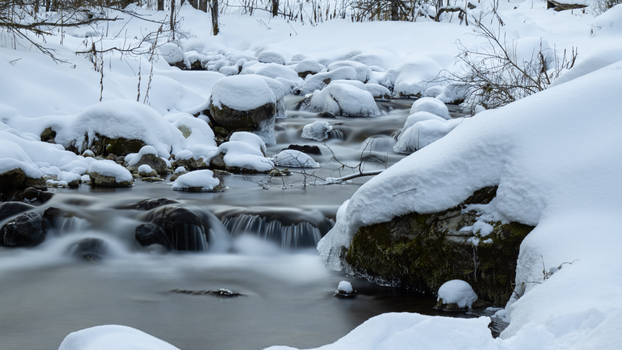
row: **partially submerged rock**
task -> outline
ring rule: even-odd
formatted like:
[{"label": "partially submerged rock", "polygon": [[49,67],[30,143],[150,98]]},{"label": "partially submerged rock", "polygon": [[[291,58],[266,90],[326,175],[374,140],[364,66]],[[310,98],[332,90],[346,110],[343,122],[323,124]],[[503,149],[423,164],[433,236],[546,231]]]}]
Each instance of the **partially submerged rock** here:
[{"label": "partially submerged rock", "polygon": [[464,210],[467,204],[488,203],[496,195],[496,186],[479,190],[461,205],[438,213],[425,214],[413,213],[397,217],[390,221],[360,228],[354,236],[350,246],[343,256],[354,272],[373,279],[383,281],[405,288],[413,289],[433,295],[446,280],[461,279],[471,284],[477,294],[481,299],[497,305],[503,305],[512,293],[519,247],[523,239],[534,227],[517,223],[494,222],[490,223],[491,231],[484,238],[470,232],[461,231],[462,228],[473,225],[478,220],[478,213]]},{"label": "partially submerged rock", "polygon": [[106,244],[102,239],[96,238],[85,238],[78,241],[69,246],[66,253],[73,257],[82,261],[89,262],[97,262],[102,260],[108,253],[108,248]]},{"label": "partially submerged rock", "polygon": [[30,178],[22,168],[12,168],[0,174],[0,201],[4,201],[9,200],[19,193],[19,191],[31,187],[44,187],[45,183],[43,178]]},{"label": "partially submerged rock", "polygon": [[46,233],[46,226],[42,216],[39,212],[34,211],[30,211],[19,215],[11,219],[0,228],[0,245],[7,247],[26,247],[35,246],[44,241]]},{"label": "partially submerged rock", "polygon": [[0,222],[12,216],[34,209],[35,207],[29,204],[21,202],[6,202],[4,203],[0,203]]},{"label": "partially submerged rock", "polygon": [[96,187],[106,187],[110,188],[121,187],[130,187],[133,182],[133,178],[130,172],[123,167],[110,160],[101,160],[91,164],[88,171],[88,175],[90,176],[91,186]]}]

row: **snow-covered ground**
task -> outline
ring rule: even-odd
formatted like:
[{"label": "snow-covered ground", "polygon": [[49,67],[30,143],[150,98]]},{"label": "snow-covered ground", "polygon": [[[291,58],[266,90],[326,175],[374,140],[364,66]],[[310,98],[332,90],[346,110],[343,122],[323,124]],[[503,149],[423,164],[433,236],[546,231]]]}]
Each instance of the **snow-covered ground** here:
[{"label": "snow-covered ground", "polygon": [[[333,268],[341,267],[333,252],[347,244],[358,227],[381,222],[412,211],[431,212],[453,207],[479,188],[499,184],[498,197],[482,210],[498,219],[537,225],[521,245],[516,280],[518,298],[513,298],[499,314],[510,322],[498,340],[491,337],[487,318],[464,320],[408,314],[386,314],[370,320],[339,341],[321,349],[465,349],[616,349],[622,344],[622,272],[617,250],[622,242],[620,204],[622,105],[622,4],[595,18],[590,11],[545,11],[546,1],[511,1],[500,5],[504,37],[525,56],[539,44],[558,49],[577,47],[579,54],[576,66],[560,78],[551,89],[495,110],[485,111],[464,120],[441,121],[428,116],[405,127],[395,147],[406,153],[418,151],[365,184],[339,211],[335,227],[319,245],[320,252]],[[442,94],[446,87],[430,81],[444,71],[460,72],[458,43],[476,49],[486,44],[471,27],[454,23],[415,22],[352,22],[337,19],[313,26],[257,15],[252,17],[229,12],[222,16],[221,35],[211,37],[209,15],[185,6],[178,13],[183,20],[177,40],[158,49],[154,57],[109,51],[100,57],[104,62],[96,72],[90,54],[74,54],[89,49],[94,40],[100,50],[131,45],[144,33],[157,30],[157,24],[119,13],[121,21],[56,31],[45,41],[58,58],[69,63],[56,63],[23,40],[0,31],[0,173],[19,167],[32,178],[45,177],[67,183],[91,172],[113,177],[119,182],[132,182],[131,173],[113,161],[65,151],[73,144],[81,154],[95,134],[141,140],[165,160],[199,158],[207,162],[220,152],[227,166],[265,172],[275,167],[262,140],[241,132],[217,148],[214,133],[201,114],[212,102],[246,110],[277,101],[294,90],[309,94],[311,111],[370,117],[380,113],[372,99],[392,90],[394,95]],[[71,350],[84,339],[98,349],[96,336],[105,339],[104,347],[147,339],[163,349],[174,349],[134,331],[108,327],[70,335],[60,348]],[[179,176],[177,188],[198,187],[211,190],[219,181],[206,172]],[[325,121],[308,127],[307,136],[316,140],[326,138],[332,126]],[[168,64],[180,60],[197,60],[210,71],[182,71]],[[413,113],[429,112],[447,119],[444,105],[434,102],[413,107]],[[40,142],[40,134],[50,126],[56,131],[56,144]],[[145,18],[162,21],[166,14],[135,8]],[[290,152],[275,157],[277,165],[301,160]],[[297,73],[320,73],[303,79]],[[314,168],[313,158],[301,161]],[[225,77],[239,73],[247,77]]]}]

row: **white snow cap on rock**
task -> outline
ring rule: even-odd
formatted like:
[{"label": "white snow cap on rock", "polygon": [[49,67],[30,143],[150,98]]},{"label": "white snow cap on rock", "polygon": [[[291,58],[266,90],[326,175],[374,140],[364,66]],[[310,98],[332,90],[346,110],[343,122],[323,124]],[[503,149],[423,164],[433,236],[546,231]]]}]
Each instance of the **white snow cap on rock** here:
[{"label": "white snow cap on rock", "polygon": [[410,109],[410,113],[413,114],[417,112],[428,112],[443,118],[446,119],[450,119],[451,117],[448,109],[444,102],[436,98],[432,97],[422,97],[414,102]]},{"label": "white snow cap on rock", "polygon": [[326,86],[328,82],[335,80],[356,80],[357,74],[355,69],[351,67],[340,67],[328,72],[323,72],[312,75],[306,78],[301,91],[305,94],[311,93],[317,90],[321,90]]},{"label": "white snow cap on rock", "polygon": [[153,155],[157,156],[158,154],[157,150],[152,146],[148,145],[146,145],[141,148],[138,153],[131,153],[126,155],[124,159],[125,163],[129,166],[133,166],[139,162],[143,155]]},{"label": "white snow cap on rock", "polygon": [[161,45],[158,49],[160,56],[169,64],[173,64],[185,61],[184,60],[184,55],[180,47],[174,43],[170,42]]},{"label": "white snow cap on rock", "polygon": [[437,62],[427,57],[422,57],[413,62],[406,64],[399,69],[394,84],[394,93],[399,96],[414,96],[423,93],[429,86],[431,81],[438,76],[442,68]]},{"label": "white snow cap on rock", "polygon": [[426,120],[430,120],[445,121],[445,119],[435,114],[429,112],[421,111],[420,112],[416,112],[408,116],[402,128],[402,132],[406,130],[410,127],[419,122]]},{"label": "white snow cap on rock", "polygon": [[348,294],[352,294],[354,290],[351,283],[347,281],[340,281],[337,288],[337,291],[341,293]]},{"label": "white snow cap on rock", "polygon": [[249,111],[258,108],[267,104],[276,104],[276,98],[272,90],[268,85],[262,76],[248,74],[250,75],[238,75],[225,77],[220,80],[213,86],[211,100],[214,105],[219,108],[225,106],[231,109],[239,111]]},{"label": "white snow cap on rock", "polygon": [[224,153],[224,161],[226,166],[261,172],[266,172],[274,168],[274,163],[269,159],[264,156],[265,148],[265,144],[261,138],[254,134],[247,132],[234,132],[231,136],[229,141],[224,143],[219,146],[219,151]]},{"label": "white snow cap on rock", "polygon": [[102,176],[113,177],[115,178],[116,182],[132,182],[133,178],[132,174],[124,167],[118,164],[111,160],[97,160],[93,159],[88,169],[88,173],[96,173]]},{"label": "white snow cap on rock", "polygon": [[351,84],[335,82],[332,82],[322,90],[314,92],[311,98],[309,107],[311,111],[318,112],[328,112],[337,115],[352,117],[370,117],[379,115],[380,112],[372,94],[366,90],[361,89]]},{"label": "white snow cap on rock", "polygon": [[59,350],[162,350],[179,350],[178,348],[161,340],[139,330],[130,327],[117,325],[102,325],[73,332],[66,336],[60,345]]},{"label": "white snow cap on rock", "polygon": [[283,55],[273,51],[264,51],[259,54],[257,58],[259,62],[264,63],[274,63],[282,65],[286,65],[286,60]]},{"label": "white snow cap on rock", "polygon": [[396,153],[409,154],[423,148],[445,136],[461,123],[465,119],[461,118],[449,120],[439,119],[441,120],[431,119],[420,121],[411,126],[400,134],[396,143],[393,149]]},{"label": "white snow cap on rock", "polygon": [[478,298],[469,283],[465,281],[456,279],[444,283],[438,290],[437,301],[441,301],[443,305],[452,304],[456,304],[460,308],[470,308]]},{"label": "white snow cap on rock", "polygon": [[198,170],[190,172],[180,176],[174,181],[173,186],[173,190],[182,191],[206,192],[214,190],[220,183],[219,179],[215,178],[212,170]]},{"label": "white snow cap on rock", "polygon": [[329,134],[333,129],[332,125],[328,121],[319,120],[312,123],[305,125],[303,128],[301,136],[303,138],[312,140],[320,142],[325,140],[329,138]]},{"label": "white snow cap on rock", "polygon": [[320,166],[312,157],[302,152],[294,150],[283,150],[273,158],[274,163],[278,166],[282,167],[297,168],[319,168]]},{"label": "white snow cap on rock", "polygon": [[325,66],[314,60],[304,60],[296,64],[295,68],[294,68],[297,73],[301,73],[308,72],[312,74],[315,74],[321,72],[326,69]]},{"label": "white snow cap on rock", "polygon": [[154,174],[155,171],[154,171],[152,167],[147,164],[142,164],[142,165],[137,168],[139,175],[144,176],[148,176]]}]

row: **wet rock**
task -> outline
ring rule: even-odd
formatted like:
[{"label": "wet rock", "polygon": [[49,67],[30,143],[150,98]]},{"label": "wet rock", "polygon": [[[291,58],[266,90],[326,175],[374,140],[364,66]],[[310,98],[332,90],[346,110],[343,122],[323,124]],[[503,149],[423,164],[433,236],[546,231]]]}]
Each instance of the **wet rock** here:
[{"label": "wet rock", "polygon": [[16,201],[20,201],[31,204],[38,205],[43,204],[49,201],[54,195],[53,193],[47,191],[47,189],[43,188],[29,187],[25,189],[14,194],[13,199]]},{"label": "wet rock", "polygon": [[143,210],[150,210],[166,205],[175,204],[179,202],[170,199],[164,198],[158,198],[156,199],[147,199],[139,201],[139,202],[123,206],[115,207],[118,209]]},{"label": "wet rock", "polygon": [[173,161],[173,167],[176,168],[182,167],[188,170],[189,171],[205,169],[209,168],[208,164],[207,164],[203,158],[196,159],[194,158],[189,158],[187,159],[177,159]]},{"label": "wet rock", "polygon": [[142,140],[136,139],[129,139],[121,137],[116,138],[112,138],[96,133],[94,138],[91,140],[88,135],[84,135],[84,141],[82,145],[71,144],[66,149],[80,155],[80,150],[84,151],[88,150],[92,151],[96,156],[107,157],[112,155],[117,157],[126,155],[132,153],[137,153],[145,144]]},{"label": "wet rock", "polygon": [[274,118],[276,111],[276,103],[269,103],[248,111],[238,111],[223,105],[219,107],[215,106],[212,102],[210,105],[210,114],[216,125],[227,131],[227,135],[237,131],[260,131],[263,124]]},{"label": "wet rock", "polygon": [[40,138],[42,142],[55,143],[56,131],[51,128],[52,127],[48,127],[43,130],[44,131],[40,134]]},{"label": "wet rock", "polygon": [[74,243],[68,247],[67,252],[69,255],[80,260],[88,262],[97,262],[102,260],[108,253],[108,248],[103,240],[96,238],[86,238]]},{"label": "wet rock", "polygon": [[47,227],[57,227],[55,228],[61,227],[63,222],[70,218],[76,217],[76,213],[55,207],[48,207],[43,213],[43,218]]},{"label": "wet rock", "polygon": [[7,202],[3,203],[0,203],[0,222],[12,216],[34,209],[35,207],[31,205],[25,203],[19,202]]},{"label": "wet rock", "polygon": [[310,145],[297,145],[291,144],[293,145],[289,145],[287,149],[299,151],[307,154],[320,155],[322,154],[320,149],[318,146]]},{"label": "wet rock", "polygon": [[118,188],[129,187],[132,185],[132,181],[117,181],[116,176],[109,176],[100,174],[96,172],[88,172],[91,180],[91,187]]},{"label": "wet rock", "polygon": [[202,251],[207,249],[211,225],[209,215],[202,212],[197,212],[184,208],[176,206],[164,206],[152,210],[143,217],[147,223],[139,225],[136,229],[135,238],[141,245],[146,246],[154,244],[159,244],[170,250],[187,251]]},{"label": "wet rock", "polygon": [[0,230],[0,245],[7,247],[24,247],[35,246],[41,243],[45,239],[46,229],[44,221],[41,214],[35,211],[31,211],[19,215],[5,223]]},{"label": "wet rock", "polygon": [[130,167],[130,170],[135,171],[140,170],[139,168],[143,165],[147,165],[156,173],[158,173],[153,175],[158,175],[165,176],[170,173],[170,169],[168,165],[165,160],[155,154],[143,154],[137,162]]},{"label": "wet rock", "polygon": [[531,231],[533,227],[516,223],[505,224],[500,222],[491,222],[492,232],[481,238],[481,242],[473,244],[473,239],[480,239],[474,235],[460,230],[465,227],[474,224],[479,216],[475,211],[463,211],[467,203],[488,203],[496,195],[496,186],[478,191],[462,205],[437,213],[428,214],[412,213],[394,218],[390,221],[360,228],[354,236],[349,249],[345,253],[345,260],[352,268],[355,273],[405,288],[416,290],[433,295],[445,281],[456,279],[467,281],[482,300],[502,306],[512,293],[519,247],[524,237]]},{"label": "wet rock", "polygon": [[20,194],[20,190],[34,186],[44,188],[45,186],[45,180],[41,178],[29,178],[21,168],[16,168],[0,173],[0,201],[7,201],[12,199],[17,200],[21,199],[13,199]]},{"label": "wet rock", "polygon": [[350,282],[346,281],[340,281],[334,295],[337,297],[342,298],[351,298],[355,297],[356,293]]},{"label": "wet rock", "polygon": [[241,293],[224,288],[213,290],[196,290],[178,289],[174,289],[169,292],[177,294],[196,295],[210,295],[225,298],[231,298],[235,297],[244,296]]}]

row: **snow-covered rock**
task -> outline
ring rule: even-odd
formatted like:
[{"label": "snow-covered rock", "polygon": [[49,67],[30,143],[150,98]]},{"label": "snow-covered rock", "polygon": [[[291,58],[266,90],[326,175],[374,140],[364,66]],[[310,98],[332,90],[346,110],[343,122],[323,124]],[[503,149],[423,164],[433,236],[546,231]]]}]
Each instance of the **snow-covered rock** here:
[{"label": "snow-covered rock", "polygon": [[426,120],[431,120],[444,121],[445,119],[435,114],[428,112],[422,111],[420,112],[416,112],[408,116],[402,128],[403,132],[404,131],[411,127],[413,125],[419,122]]},{"label": "snow-covered rock", "polygon": [[318,168],[321,166],[313,158],[306,154],[302,152],[294,150],[283,150],[273,158],[274,163],[279,167],[300,168]]},{"label": "snow-covered rock", "polygon": [[176,44],[172,42],[169,42],[162,45],[157,49],[160,55],[168,64],[173,65],[177,65],[183,63],[184,59],[184,55],[180,47]]},{"label": "snow-covered rock", "polygon": [[351,117],[370,117],[379,115],[380,112],[372,94],[367,91],[346,83],[332,82],[329,85],[320,91],[313,92],[309,104],[309,110],[316,112],[327,112],[336,115]]},{"label": "snow-covered rock", "polygon": [[91,186],[98,187],[128,187],[132,185],[133,181],[132,174],[125,168],[111,160],[94,160],[90,165],[88,169],[88,174],[91,179]]},{"label": "snow-covered rock", "polygon": [[298,63],[297,63],[294,69],[298,74],[302,78],[304,78],[308,75],[312,75],[323,71],[327,68],[320,63],[314,60],[304,60]]},{"label": "snow-covered rock", "polygon": [[220,161],[219,157],[212,159],[212,165],[219,167],[223,167],[228,170],[236,172],[268,172],[274,168],[274,163],[264,155],[265,149],[265,144],[262,139],[252,133],[244,132],[236,132],[231,136],[230,141],[224,143],[219,146],[219,151],[222,156],[222,160],[223,164],[216,164]]},{"label": "snow-covered rock", "polygon": [[422,97],[414,102],[410,109],[410,113],[413,114],[419,112],[428,112],[436,115],[445,119],[450,119],[451,117],[448,108],[445,103],[438,99],[433,97]]},{"label": "snow-covered rock", "polygon": [[363,83],[357,80],[336,80],[333,82],[338,83],[348,84],[363,90],[367,90],[373,97],[378,98],[387,97],[391,95],[390,90],[383,86],[378,84],[372,83]]},{"label": "snow-covered rock", "polygon": [[319,120],[312,123],[308,124],[303,127],[301,137],[303,138],[312,140],[320,142],[325,140],[330,137],[330,133],[333,129],[332,125],[326,121]]},{"label": "snow-covered rock", "polygon": [[302,83],[302,79],[299,77],[297,72],[293,69],[287,66],[282,65],[274,63],[264,65],[255,72],[256,74],[269,77],[275,79],[279,78],[284,79],[292,83]]},{"label": "snow-covered rock", "polygon": [[471,308],[478,298],[469,283],[462,280],[452,280],[444,283],[439,289],[437,295],[437,301],[442,305],[456,304],[459,309]]},{"label": "snow-covered rock", "polygon": [[108,349],[123,350],[179,350],[178,348],[139,330],[125,326],[115,325],[104,325],[85,329],[70,333],[62,341],[58,350],[104,350]]},{"label": "snow-covered rock", "polygon": [[302,93],[305,94],[311,93],[317,90],[321,90],[333,80],[356,80],[357,76],[357,73],[355,69],[351,67],[340,67],[328,72],[323,72],[313,75],[307,76],[304,83],[302,87]]},{"label": "snow-covered rock", "polygon": [[445,136],[461,123],[463,121],[462,117],[457,119],[447,120],[442,120],[430,119],[421,121],[416,123],[401,133],[393,149],[397,153],[409,154],[423,148]]},{"label": "snow-covered rock", "polygon": [[220,184],[220,180],[216,178],[211,170],[197,170],[179,176],[174,182],[172,188],[177,191],[200,192],[207,192],[214,191]]},{"label": "snow-covered rock", "polygon": [[150,166],[147,164],[143,164],[139,166],[137,170],[139,175],[143,177],[150,177],[157,176],[157,172]]},{"label": "snow-covered rock", "polygon": [[274,63],[282,65],[286,65],[286,60],[284,56],[279,53],[272,51],[264,51],[259,54],[257,58],[259,62],[264,63]]},{"label": "snow-covered rock", "polygon": [[394,84],[394,93],[398,96],[416,96],[422,94],[428,88],[434,78],[435,80],[442,68],[437,62],[427,57],[422,57],[401,67],[398,71]]},{"label": "snow-covered rock", "polygon": [[356,72],[356,80],[363,82],[368,82],[371,72],[370,68],[365,64],[360,62],[354,61],[337,61],[328,65],[328,71],[334,71],[339,68],[344,67],[349,67],[353,68]]}]

